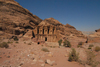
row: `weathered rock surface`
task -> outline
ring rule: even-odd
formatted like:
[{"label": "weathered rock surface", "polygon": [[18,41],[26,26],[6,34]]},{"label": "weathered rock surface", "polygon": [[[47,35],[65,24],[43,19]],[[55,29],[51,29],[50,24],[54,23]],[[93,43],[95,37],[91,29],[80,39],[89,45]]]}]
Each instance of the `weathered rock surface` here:
[{"label": "weathered rock surface", "polygon": [[[42,25],[44,21],[44,25],[46,23],[50,23],[48,24],[55,26],[61,35],[70,36],[76,36],[81,37],[85,37],[82,33],[81,31],[76,30],[76,28],[68,24],[64,25],[62,24],[57,20],[53,18],[48,18],[42,21]],[[41,23],[40,22],[40,24],[41,24]]]},{"label": "weathered rock surface", "polygon": [[3,31],[7,33],[18,35],[23,34],[28,31],[26,30],[28,29],[32,29],[36,26],[34,25],[38,25],[42,20],[38,17],[35,15],[34,15],[28,11],[28,10],[23,8],[23,7],[19,5],[20,4],[13,0],[0,0],[0,31]]},{"label": "weathered rock surface", "polygon": [[94,31],[99,32],[100,32],[100,29],[98,29]]},{"label": "weathered rock surface", "polygon": [[44,62],[52,66],[56,64],[55,61],[52,61],[48,59]]},{"label": "weathered rock surface", "polygon": [[100,43],[100,34],[99,29],[94,31],[96,31],[96,32],[92,34],[90,34],[86,42],[89,43],[95,43],[93,42],[98,43]]}]

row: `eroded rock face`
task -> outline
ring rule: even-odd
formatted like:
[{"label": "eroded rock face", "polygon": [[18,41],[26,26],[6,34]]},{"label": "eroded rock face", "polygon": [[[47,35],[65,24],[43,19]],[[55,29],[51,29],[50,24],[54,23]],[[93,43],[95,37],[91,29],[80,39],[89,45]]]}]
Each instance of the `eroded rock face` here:
[{"label": "eroded rock face", "polygon": [[88,37],[86,42],[89,43],[100,43],[100,29],[94,31],[96,31],[96,32],[92,34],[88,35],[90,36]]},{"label": "eroded rock face", "polygon": [[98,29],[94,31],[99,32],[100,32],[100,29]]},{"label": "eroded rock face", "polygon": [[28,10],[23,8],[23,7],[19,5],[20,4],[13,0],[0,0],[0,31],[1,31],[12,34],[19,35],[23,33],[23,35],[26,31],[27,33],[27,29],[32,29],[36,26],[34,25],[38,25],[42,20],[38,17],[35,15],[34,15],[28,11]]}]

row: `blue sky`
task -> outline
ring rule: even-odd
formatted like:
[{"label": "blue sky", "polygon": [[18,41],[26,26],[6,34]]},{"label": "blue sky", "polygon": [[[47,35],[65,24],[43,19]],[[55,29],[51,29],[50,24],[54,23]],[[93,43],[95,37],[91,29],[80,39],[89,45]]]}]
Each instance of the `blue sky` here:
[{"label": "blue sky", "polygon": [[95,31],[95,30],[100,28],[100,0],[14,0],[16,1],[23,7],[29,10],[33,15],[37,15],[40,18],[44,20],[44,19],[52,17],[57,20],[63,24],[67,24],[67,23],[73,26],[78,30],[83,31]]}]

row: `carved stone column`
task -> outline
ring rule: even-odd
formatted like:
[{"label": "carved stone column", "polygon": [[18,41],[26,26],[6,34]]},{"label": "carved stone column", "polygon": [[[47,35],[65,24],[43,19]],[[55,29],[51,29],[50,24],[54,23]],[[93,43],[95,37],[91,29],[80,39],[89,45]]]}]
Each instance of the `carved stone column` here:
[{"label": "carved stone column", "polygon": [[54,27],[54,34],[56,34],[57,30],[56,32],[56,27]]},{"label": "carved stone column", "polygon": [[50,26],[49,34],[53,34],[53,28],[54,27]]},{"label": "carved stone column", "polygon": [[43,27],[42,25],[39,29],[39,34],[43,34]]},{"label": "carved stone column", "polygon": [[48,34],[48,29],[46,25],[44,28],[44,34]]}]

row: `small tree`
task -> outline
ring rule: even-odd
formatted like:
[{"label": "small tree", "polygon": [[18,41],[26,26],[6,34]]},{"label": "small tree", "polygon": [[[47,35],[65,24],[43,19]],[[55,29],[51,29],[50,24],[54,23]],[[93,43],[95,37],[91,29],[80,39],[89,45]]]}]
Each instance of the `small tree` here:
[{"label": "small tree", "polygon": [[71,45],[69,41],[65,40],[63,43],[63,46],[67,47],[71,47]]},{"label": "small tree", "polygon": [[59,44],[59,46],[61,46],[62,40],[61,38],[58,42]]},{"label": "small tree", "polygon": [[72,50],[70,54],[69,55],[68,61],[78,61],[79,57],[77,53],[76,55],[76,51],[73,47]]}]

